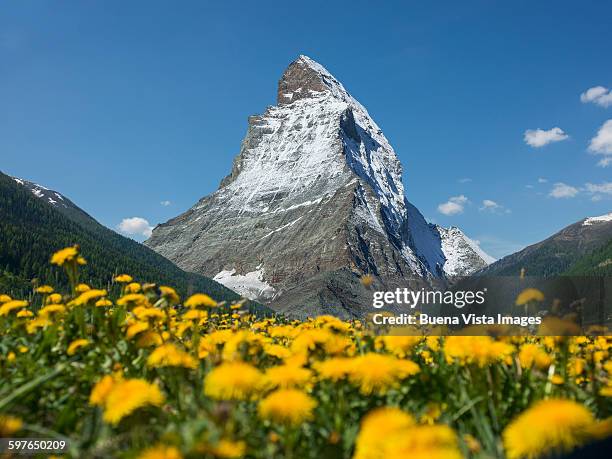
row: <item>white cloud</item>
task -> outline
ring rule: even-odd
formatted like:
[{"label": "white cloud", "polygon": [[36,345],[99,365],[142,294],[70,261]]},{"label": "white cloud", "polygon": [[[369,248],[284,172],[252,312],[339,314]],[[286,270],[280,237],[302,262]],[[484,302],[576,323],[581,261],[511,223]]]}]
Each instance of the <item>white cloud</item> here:
[{"label": "white cloud", "polygon": [[452,197],[446,202],[438,205],[438,211],[445,215],[453,215],[462,213],[464,210],[465,204],[467,204],[468,200],[467,196],[461,195],[459,196]]},{"label": "white cloud", "polygon": [[544,178],[538,178],[538,183],[542,184],[543,183],[547,183],[548,181],[548,179]]},{"label": "white cloud", "polygon": [[600,167],[604,168],[609,166],[612,165],[612,156],[607,156],[598,161],[597,166]]},{"label": "white cloud", "polygon": [[550,143],[557,142],[565,140],[569,137],[562,129],[558,127],[554,127],[554,128],[547,130],[538,129],[534,130],[526,130],[524,134],[524,141],[529,145],[535,148],[539,148],[544,146]]},{"label": "white cloud", "polygon": [[164,200],[160,202],[161,205],[165,207],[166,207],[171,205],[171,201],[168,200]]},{"label": "white cloud", "polygon": [[595,202],[603,200],[603,195],[612,196],[612,182],[603,182],[600,184],[586,183],[584,188],[586,192],[591,194],[591,200]]},{"label": "white cloud", "polygon": [[583,103],[594,103],[601,106],[606,107],[612,105],[612,91],[606,87],[600,86],[596,86],[590,88],[581,94],[580,99]]},{"label": "white cloud", "polygon": [[592,138],[589,146],[589,150],[595,154],[601,154],[608,155],[612,154],[612,119],[606,121],[598,131],[596,136]]},{"label": "white cloud", "polygon": [[141,235],[146,237],[150,237],[152,232],[153,228],[146,219],[139,217],[124,218],[118,226],[117,224],[117,229],[122,232],[126,234],[133,235]]},{"label": "white cloud", "polygon": [[604,182],[600,184],[585,183],[585,188],[587,192],[595,194],[607,194],[612,195],[612,182]]},{"label": "white cloud", "polygon": [[525,187],[529,189],[533,189],[534,187],[533,185],[529,184],[525,185]]},{"label": "white cloud", "polygon": [[482,201],[482,206],[479,210],[485,210],[494,212],[496,210],[500,209],[501,207],[499,204],[492,200],[486,199]]},{"label": "white cloud", "polygon": [[559,183],[555,183],[551,191],[550,190],[549,196],[559,199],[560,198],[573,198],[579,193],[578,189],[574,187],[561,182],[557,182]]},{"label": "white cloud", "polygon": [[458,182],[464,184],[462,183],[467,183],[472,182],[472,179],[470,178],[462,178],[458,180]]},{"label": "white cloud", "polygon": [[480,211],[484,211],[494,213],[510,213],[512,212],[508,209],[507,209],[502,205],[494,201],[489,199],[486,199],[482,201],[482,205],[479,209]]}]

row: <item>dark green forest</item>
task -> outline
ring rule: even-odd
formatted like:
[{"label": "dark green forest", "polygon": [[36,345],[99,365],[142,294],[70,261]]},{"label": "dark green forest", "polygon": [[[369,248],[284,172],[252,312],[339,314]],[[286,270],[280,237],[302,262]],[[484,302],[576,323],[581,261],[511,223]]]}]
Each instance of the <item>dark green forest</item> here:
[{"label": "dark green forest", "polygon": [[61,211],[34,196],[31,192],[6,175],[0,172],[0,291],[15,295],[25,295],[32,287],[32,282],[48,283],[57,287],[67,287],[68,281],[62,269],[51,265],[49,261],[51,254],[62,248],[76,244],[80,245],[81,252],[88,262],[81,270],[81,281],[97,287],[106,287],[115,274],[127,273],[133,276],[135,280],[173,286],[183,296],[198,292],[203,292],[220,301],[239,299],[239,295],[210,279],[197,274],[185,272],[168,260],[142,244],[122,236],[103,226],[77,207],[71,207]]},{"label": "dark green forest", "polygon": [[578,260],[568,269],[567,274],[574,275],[601,276],[612,276],[612,238],[604,246],[584,256]]}]

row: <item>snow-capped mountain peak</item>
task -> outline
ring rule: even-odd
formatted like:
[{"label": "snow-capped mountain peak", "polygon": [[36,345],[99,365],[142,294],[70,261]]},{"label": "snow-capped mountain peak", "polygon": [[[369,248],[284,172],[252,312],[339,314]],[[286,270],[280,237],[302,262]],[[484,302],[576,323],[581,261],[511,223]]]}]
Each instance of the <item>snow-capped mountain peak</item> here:
[{"label": "snow-capped mountain peak", "polygon": [[[423,283],[446,276],[443,269],[446,259],[438,232],[431,228],[416,207],[406,199],[402,178],[402,167],[391,145],[367,111],[328,70],[309,57],[300,56],[287,67],[278,84],[277,105],[269,108],[262,114],[249,117],[249,127],[230,175],[223,179],[217,191],[203,198],[187,212],[154,229],[152,237],[145,243],[187,270],[204,273],[221,281],[246,287],[256,281],[258,287],[243,292],[285,311],[297,308],[303,314],[306,303],[343,315],[356,313],[367,304],[369,293],[351,285],[363,273],[375,274],[386,287],[414,282]],[[345,304],[345,309],[337,310],[339,303]]]},{"label": "snow-capped mountain peak", "polygon": [[604,215],[586,218],[583,223],[583,226],[588,226],[599,223],[610,221],[612,221],[612,212],[609,213]]}]

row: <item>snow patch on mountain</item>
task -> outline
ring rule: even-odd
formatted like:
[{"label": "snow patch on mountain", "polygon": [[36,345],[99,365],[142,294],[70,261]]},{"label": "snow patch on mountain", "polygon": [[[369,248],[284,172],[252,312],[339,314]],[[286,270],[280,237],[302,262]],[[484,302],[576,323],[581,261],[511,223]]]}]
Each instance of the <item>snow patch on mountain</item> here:
[{"label": "snow patch on mountain", "polygon": [[11,177],[15,182],[31,191],[33,195],[45,201],[49,204],[56,207],[60,205],[65,208],[71,207],[64,202],[59,201],[64,201],[64,197],[57,192],[50,189],[39,184],[15,177]]},{"label": "snow patch on mountain", "polygon": [[237,274],[235,269],[227,270],[223,270],[213,277],[214,280],[222,284],[228,288],[251,300],[258,299],[264,299],[273,297],[275,290],[273,287],[266,283],[264,279],[265,271],[260,265],[256,270],[247,273],[243,275]]},{"label": "snow patch on mountain", "polygon": [[607,214],[599,216],[591,217],[586,218],[583,223],[583,226],[589,226],[594,224],[603,222],[612,221],[612,212]]}]

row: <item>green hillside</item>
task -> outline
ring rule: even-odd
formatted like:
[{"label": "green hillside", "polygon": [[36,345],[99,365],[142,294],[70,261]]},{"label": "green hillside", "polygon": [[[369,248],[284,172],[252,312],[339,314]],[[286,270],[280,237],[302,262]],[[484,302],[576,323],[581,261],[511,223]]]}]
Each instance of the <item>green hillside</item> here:
[{"label": "green hillside", "polygon": [[610,247],[609,242],[612,238],[612,221],[602,221],[589,224],[585,224],[585,218],[564,228],[548,238],[511,255],[504,257],[478,272],[479,275],[496,276],[515,276],[520,274],[524,268],[526,275],[548,277],[561,275],[566,273],[577,274],[595,274],[603,270],[611,268],[605,266],[597,267],[600,263],[605,263],[606,259],[602,252],[606,246]]},{"label": "green hillside", "polygon": [[206,293],[218,300],[236,300],[240,296],[213,280],[197,274],[185,272],[157,253],[137,242],[122,236],[103,226],[81,210],[75,207],[61,211],[34,196],[30,191],[15,182],[10,176],[0,173],[0,291],[16,294],[25,294],[32,279],[59,286],[66,286],[67,280],[61,269],[50,265],[49,260],[52,253],[64,247],[79,244],[88,264],[82,268],[81,281],[98,286],[106,286],[114,274],[128,273],[141,282],[151,282],[173,286],[184,296],[198,291]]},{"label": "green hillside", "polygon": [[612,238],[604,246],[584,256],[578,260],[568,269],[567,274],[574,275],[603,276],[612,276]]}]

